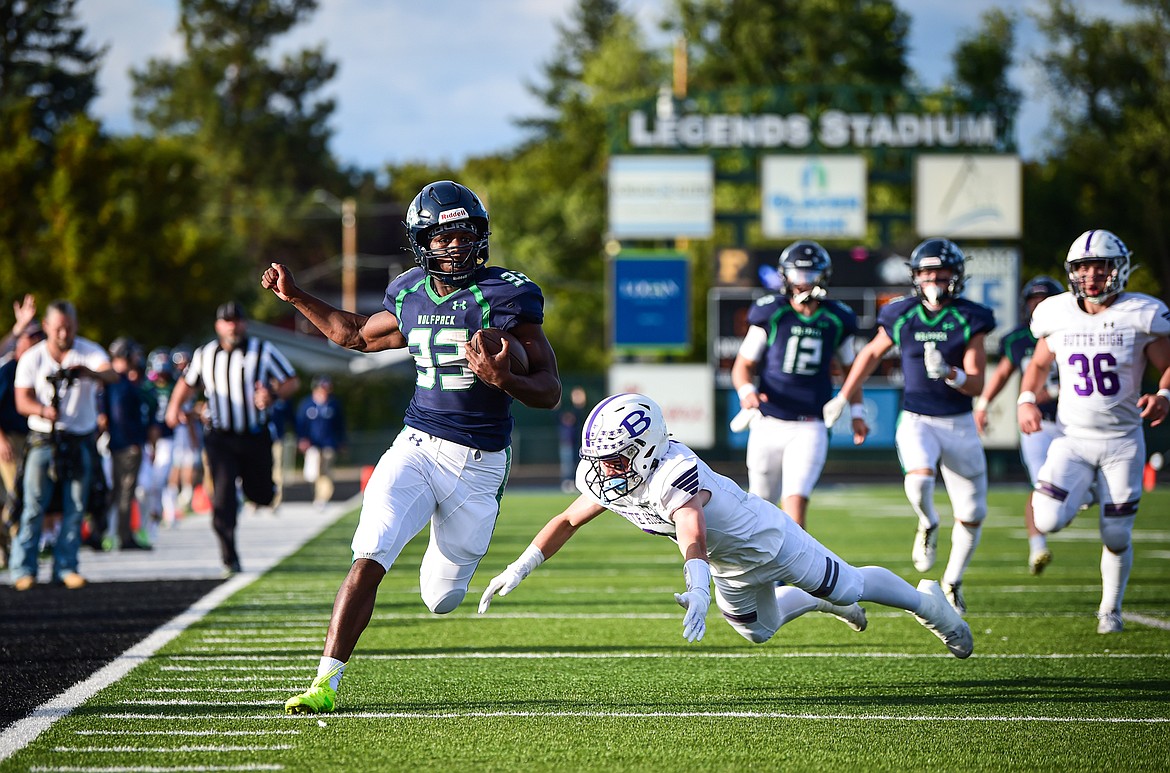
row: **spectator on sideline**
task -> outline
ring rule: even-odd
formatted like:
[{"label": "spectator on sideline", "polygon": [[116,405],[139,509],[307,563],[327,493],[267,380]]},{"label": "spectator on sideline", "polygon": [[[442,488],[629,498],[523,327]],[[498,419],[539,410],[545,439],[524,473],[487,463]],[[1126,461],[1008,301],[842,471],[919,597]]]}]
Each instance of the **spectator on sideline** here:
[{"label": "spectator on sideline", "polygon": [[[195,399],[191,399],[180,408],[187,418],[186,424],[176,428],[173,438],[173,459],[167,482],[168,495],[174,500],[176,517],[180,517],[191,509],[195,486],[199,483],[203,466],[203,426]],[[171,356],[176,382],[184,376],[191,360],[191,353],[188,347],[180,345],[173,348]],[[164,422],[166,406],[163,406]]]},{"label": "spectator on sideline", "polygon": [[110,499],[115,511],[117,544],[123,550],[150,550],[150,544],[139,540],[132,527],[133,506],[153,409],[143,389],[130,378],[134,342],[126,338],[117,338],[111,344],[109,350],[111,365],[118,379],[104,388],[102,395],[102,412],[105,416],[109,441],[108,446],[111,460],[110,481]]},{"label": "spectator on sideline", "polygon": [[21,476],[28,431],[28,419],[15,408],[15,378],[18,361],[27,350],[44,339],[44,333],[39,324],[33,322],[25,325],[15,339],[13,355],[0,366],[0,481],[3,485],[3,501],[0,505],[0,568],[7,568],[10,545],[20,518],[19,474]]},{"label": "spectator on sideline", "polygon": [[183,406],[199,389],[206,395],[209,425],[204,438],[210,476],[214,482],[212,526],[219,542],[225,577],[243,571],[235,542],[238,511],[237,478],[246,498],[260,506],[270,505],[275,493],[272,465],[272,442],[266,414],[276,397],[287,397],[295,391],[299,382],[291,365],[274,344],[248,335],[243,308],[235,301],[218,306],[215,327],[217,338],[198,348],[184,376],[175,386],[166,413],[166,423],[175,429],[186,423],[189,415]]},{"label": "spectator on sideline", "polygon": [[576,385],[570,392],[570,401],[568,405],[563,406],[559,418],[558,433],[561,486],[562,492],[569,493],[575,491],[574,477],[578,461],[579,440],[587,402],[587,396],[584,388]]},{"label": "spectator on sideline", "polygon": [[333,469],[337,454],[346,444],[346,431],[343,407],[340,401],[333,393],[332,379],[327,375],[317,375],[312,382],[312,392],[300,401],[296,416],[296,431],[298,438],[298,449],[304,456],[305,480],[314,484],[314,506],[320,509],[325,507],[332,498],[334,492]]},{"label": "spectator on sideline", "polygon": [[15,381],[16,407],[26,417],[30,428],[23,480],[24,493],[20,527],[11,552],[10,571],[15,589],[26,592],[36,584],[39,542],[46,512],[55,489],[61,488],[63,507],[62,527],[53,549],[52,580],[72,589],[84,587],[85,580],[78,570],[78,556],[81,538],[81,520],[87,509],[92,474],[96,467],[97,392],[99,382],[110,384],[118,377],[111,367],[107,353],[100,345],[76,335],[78,314],[70,302],[59,300],[50,303],[42,323],[47,339],[31,347],[18,362]]}]

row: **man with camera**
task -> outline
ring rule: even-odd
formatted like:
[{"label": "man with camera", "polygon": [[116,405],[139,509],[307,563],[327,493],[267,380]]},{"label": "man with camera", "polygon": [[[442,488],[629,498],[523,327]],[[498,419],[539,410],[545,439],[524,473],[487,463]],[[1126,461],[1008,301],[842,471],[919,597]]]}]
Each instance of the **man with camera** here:
[{"label": "man with camera", "polygon": [[25,591],[36,585],[38,548],[45,515],[56,490],[60,493],[63,516],[61,531],[53,550],[52,580],[72,590],[85,586],[85,580],[78,572],[78,556],[81,538],[80,526],[87,504],[96,453],[97,397],[101,382],[108,384],[118,379],[105,350],[94,342],[77,336],[77,315],[72,303],[58,299],[49,305],[42,323],[47,339],[29,349],[18,362],[14,388],[17,410],[28,418],[29,432],[23,480],[24,492],[20,526],[10,556],[10,572],[15,590]]}]

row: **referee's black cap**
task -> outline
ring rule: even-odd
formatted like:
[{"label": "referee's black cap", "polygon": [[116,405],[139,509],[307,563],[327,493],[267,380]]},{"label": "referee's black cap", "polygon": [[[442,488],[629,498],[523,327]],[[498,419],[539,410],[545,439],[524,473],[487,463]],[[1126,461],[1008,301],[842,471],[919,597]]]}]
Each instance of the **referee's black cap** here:
[{"label": "referee's black cap", "polygon": [[230,301],[220,305],[217,310],[216,320],[226,320],[230,321],[245,320],[246,316],[242,307],[237,301]]}]

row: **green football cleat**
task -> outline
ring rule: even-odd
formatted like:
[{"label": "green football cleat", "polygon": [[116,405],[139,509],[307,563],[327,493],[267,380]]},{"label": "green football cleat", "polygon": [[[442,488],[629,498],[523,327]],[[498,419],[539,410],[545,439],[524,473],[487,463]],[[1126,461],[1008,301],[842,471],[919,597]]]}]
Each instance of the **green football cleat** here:
[{"label": "green football cleat", "polygon": [[333,712],[336,705],[336,691],[328,685],[329,676],[317,678],[308,690],[287,700],[285,704],[286,714],[316,714]]}]

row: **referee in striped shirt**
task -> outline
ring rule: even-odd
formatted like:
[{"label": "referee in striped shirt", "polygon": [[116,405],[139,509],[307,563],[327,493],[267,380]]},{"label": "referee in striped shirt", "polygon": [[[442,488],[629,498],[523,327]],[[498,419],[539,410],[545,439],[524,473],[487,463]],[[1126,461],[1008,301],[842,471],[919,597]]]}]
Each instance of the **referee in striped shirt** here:
[{"label": "referee in striped shirt", "polygon": [[167,426],[175,427],[187,419],[181,407],[200,388],[207,399],[205,449],[213,487],[213,528],[219,541],[226,576],[241,571],[235,536],[239,506],[236,483],[239,478],[245,498],[261,506],[269,505],[274,497],[272,442],[267,425],[267,411],[278,397],[289,398],[296,390],[299,383],[294,370],[283,354],[271,343],[246,335],[246,320],[241,306],[234,301],[219,305],[215,327],[217,338],[197,349],[183,378],[175,385],[166,413]]}]

